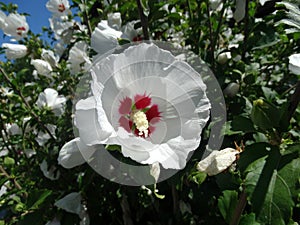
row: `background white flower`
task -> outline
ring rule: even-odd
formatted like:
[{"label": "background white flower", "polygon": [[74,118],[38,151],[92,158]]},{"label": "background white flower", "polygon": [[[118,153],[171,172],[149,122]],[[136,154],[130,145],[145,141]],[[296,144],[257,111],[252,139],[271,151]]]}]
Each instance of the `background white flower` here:
[{"label": "background white flower", "polygon": [[35,68],[37,70],[38,74],[43,75],[49,77],[51,77],[51,73],[53,70],[51,66],[47,61],[40,59],[33,59],[32,58],[31,63]]},{"label": "background white flower", "polygon": [[222,172],[228,168],[237,160],[237,156],[240,152],[238,150],[231,148],[225,148],[225,149],[218,151],[212,151],[209,156],[202,160],[197,164],[197,169],[202,172],[204,172],[211,176],[218,174]]},{"label": "background white flower", "polygon": [[114,29],[109,26],[107,21],[106,20],[102,20],[97,26],[93,32],[91,38],[91,46],[97,53],[102,54],[106,53],[106,52],[115,48],[118,44],[118,39],[122,37],[122,32]]},{"label": "background white flower", "polygon": [[17,44],[3,43],[2,46],[2,48],[5,48],[5,53],[7,58],[11,60],[12,59],[16,59],[24,57],[27,53],[27,47],[25,45]]},{"label": "background white flower", "polygon": [[47,9],[51,12],[52,12],[54,16],[58,16],[59,17],[64,16],[70,13],[70,5],[68,0],[49,0],[46,4]]},{"label": "background white flower", "polygon": [[52,109],[55,115],[59,116],[60,115],[64,112],[64,110],[63,106],[67,99],[63,96],[62,95],[58,95],[58,92],[55,90],[51,88],[47,88],[42,92],[40,93],[38,99],[36,103],[39,108],[46,106]]},{"label": "background white flower", "polygon": [[6,26],[4,27],[3,28],[4,33],[9,36],[12,36],[15,40],[19,40],[22,38],[27,36],[27,33],[29,29],[29,27],[26,21],[26,17],[17,13],[10,13],[5,19]]},{"label": "background white flower", "polygon": [[108,25],[112,28],[116,30],[120,30],[121,28],[122,23],[121,14],[120,12],[116,12],[114,13],[110,13],[106,16],[108,17],[107,19]]},{"label": "background white flower", "polygon": [[[38,131],[34,131],[35,135],[36,133],[36,137],[35,139],[40,146],[44,146],[51,137],[49,134],[49,133],[42,131],[36,132]],[[47,128],[50,132],[54,138],[56,138],[55,135],[56,126],[52,124],[47,124],[46,126]]]},{"label": "background white flower", "polygon": [[293,73],[297,75],[300,75],[300,54],[294,54],[290,56],[289,57],[289,70]]},{"label": "background white flower", "polygon": [[46,160],[44,159],[40,165],[40,168],[43,173],[45,177],[51,180],[55,180],[59,179],[60,173],[61,172],[57,170],[56,166],[53,165],[48,168],[48,164]]},{"label": "background white flower", "polygon": [[55,56],[54,52],[50,50],[42,49],[42,53],[41,55],[42,59],[48,62],[52,68],[55,67],[59,66],[58,65],[59,57],[57,56]]},{"label": "background white flower", "polygon": [[94,64],[91,70],[93,78],[92,86],[93,96],[79,101],[76,106],[75,117],[75,124],[79,130],[80,141],[89,146],[97,144],[114,144],[121,145],[123,155],[143,164],[151,164],[158,162],[165,168],[181,169],[185,167],[186,161],[189,153],[197,148],[201,139],[201,132],[209,117],[210,104],[205,92],[206,87],[199,74],[186,63],[177,60],[170,52],[160,49],[156,45],[143,43],[129,48],[119,55],[112,55]]},{"label": "background white flower", "polygon": [[5,26],[7,26],[6,21],[5,23],[6,18],[6,14],[2,11],[0,9],[0,29],[4,29]]},{"label": "background white flower", "polygon": [[85,70],[91,63],[91,62],[88,55],[87,54],[88,45],[84,42],[82,41],[78,41],[80,42],[76,42],[74,46],[71,49],[69,53],[68,63],[69,63],[68,67],[70,70],[71,74],[76,74]]}]

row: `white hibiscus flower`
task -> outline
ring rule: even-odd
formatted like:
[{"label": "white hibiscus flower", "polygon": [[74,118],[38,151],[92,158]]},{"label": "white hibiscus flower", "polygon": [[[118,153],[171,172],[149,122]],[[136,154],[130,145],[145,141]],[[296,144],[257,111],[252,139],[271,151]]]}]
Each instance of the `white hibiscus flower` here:
[{"label": "white hibiscus flower", "polygon": [[59,18],[53,17],[49,19],[50,27],[54,33],[54,36],[56,40],[60,40],[64,43],[62,44],[69,44],[73,37],[74,31],[73,27],[75,23],[75,21],[60,20]]},{"label": "white hibiscus flower", "polygon": [[17,13],[11,13],[5,18],[5,22],[6,24],[4,28],[3,26],[3,30],[6,35],[11,36],[16,40],[20,40],[22,38],[27,36],[27,33],[29,29],[29,27],[26,21],[26,17]]},{"label": "white hibiscus flower", "polygon": [[237,159],[237,155],[240,154],[240,151],[232,148],[225,148],[225,149],[218,151],[216,150],[211,152],[209,156],[208,156],[202,160],[197,164],[197,168],[199,171],[207,173],[210,176],[216,175],[224,171],[230,167]]},{"label": "white hibiscus flower", "polygon": [[142,29],[134,29],[135,24],[139,22],[138,20],[132,21],[128,23],[121,27],[122,22],[120,13],[117,12],[112,14],[108,14],[108,20],[102,20],[97,26],[92,34],[91,39],[91,47],[100,55],[104,54],[118,46],[118,40],[121,38],[127,39],[134,42],[142,40]]},{"label": "white hibiscus flower", "polygon": [[44,49],[42,49],[42,53],[41,56],[43,60],[47,61],[50,65],[52,67],[57,67],[58,65],[59,57],[55,56],[53,51]]},{"label": "white hibiscus flower", "polygon": [[110,13],[107,15],[108,19],[107,18],[108,24],[109,26],[116,30],[120,30],[121,28],[122,23],[121,14],[120,12],[116,12],[114,13]]},{"label": "white hibiscus flower", "polygon": [[[91,68],[92,82],[92,96],[81,100],[76,104],[75,113],[75,124],[78,129],[80,138],[75,140],[89,147],[97,144],[120,145],[122,154],[140,163],[150,165],[158,162],[166,169],[181,169],[185,167],[189,153],[195,150],[200,143],[202,130],[209,118],[210,104],[205,92],[206,87],[198,73],[186,63],[178,60],[168,51],[163,50],[153,44],[142,43],[128,48],[123,53],[111,55],[102,60],[95,62]],[[61,152],[66,152],[66,148],[70,148],[72,141],[63,146]]]},{"label": "white hibiscus flower", "polygon": [[53,70],[51,66],[47,61],[40,59],[32,59],[31,61],[31,65],[33,65],[37,71],[38,74],[46,76],[50,78],[51,78],[51,73]]},{"label": "white hibiscus flower", "polygon": [[65,101],[66,103],[66,99],[64,96],[60,95],[57,94],[59,93],[55,90],[51,88],[47,88],[44,90],[45,91],[40,93],[38,99],[36,103],[39,108],[45,107],[46,106],[52,109],[55,115],[57,116],[61,115],[64,111],[64,108],[63,108]]},{"label": "white hibiscus flower", "polygon": [[6,19],[6,14],[2,11],[0,9],[0,29],[4,29],[6,25],[7,25],[5,21]]},{"label": "white hibiscus flower", "polygon": [[112,28],[108,25],[108,21],[104,20],[102,20],[97,26],[93,32],[91,38],[91,46],[97,53],[102,54],[103,54],[115,48],[118,44],[118,39],[122,37],[122,32],[116,30]]},{"label": "white hibiscus flower", "polygon": [[51,12],[52,12],[54,16],[59,16],[57,17],[65,16],[70,13],[71,13],[69,7],[70,9],[70,5],[68,0],[49,0],[46,4],[47,9]]},{"label": "white hibiscus flower", "polygon": [[27,47],[25,45],[17,44],[3,43],[2,46],[2,48],[5,48],[5,52],[7,59],[13,60],[11,59],[16,59],[24,57],[27,53]]},{"label": "white hibiscus flower", "polygon": [[290,56],[289,57],[289,70],[293,73],[297,75],[300,75],[300,54],[294,54]]},{"label": "white hibiscus flower", "polygon": [[84,42],[82,41],[78,41],[80,42],[75,43],[73,47],[71,49],[69,53],[68,63],[69,63],[68,67],[70,70],[71,74],[76,74],[85,70],[91,63],[91,62],[87,54],[88,45]]}]

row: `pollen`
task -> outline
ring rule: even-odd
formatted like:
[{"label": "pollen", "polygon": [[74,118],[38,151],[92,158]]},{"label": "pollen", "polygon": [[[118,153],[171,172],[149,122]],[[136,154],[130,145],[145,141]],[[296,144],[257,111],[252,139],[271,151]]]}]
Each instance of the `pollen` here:
[{"label": "pollen", "polygon": [[135,125],[139,132],[138,134],[141,136],[144,134],[145,137],[148,137],[148,134],[149,122],[148,122],[146,114],[142,111],[138,111],[133,114],[133,121]]}]

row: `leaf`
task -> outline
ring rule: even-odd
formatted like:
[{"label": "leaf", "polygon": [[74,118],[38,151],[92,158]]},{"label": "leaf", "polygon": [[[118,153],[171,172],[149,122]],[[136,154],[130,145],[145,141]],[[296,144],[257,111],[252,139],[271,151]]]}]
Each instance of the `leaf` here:
[{"label": "leaf", "polygon": [[256,125],[263,130],[268,130],[278,126],[279,122],[278,117],[280,114],[278,109],[272,104],[271,103],[261,99],[259,99],[255,101],[254,102],[251,114],[251,119],[255,125]]},{"label": "leaf", "polygon": [[41,204],[52,194],[52,191],[50,190],[40,190],[33,194],[35,195],[34,198],[39,198],[28,208],[31,209],[38,209]]},{"label": "leaf", "polygon": [[79,214],[81,212],[82,208],[81,202],[82,198],[80,193],[76,192],[73,192],[69,194],[55,202],[55,206],[64,210],[71,213]]},{"label": "leaf", "polygon": [[255,131],[255,129],[251,120],[250,119],[243,116],[237,116],[235,117],[234,117],[231,123],[231,130],[234,131],[243,131],[244,133],[253,132]]},{"label": "leaf", "polygon": [[238,161],[237,161],[239,169],[239,170],[243,172],[249,165],[258,159],[268,155],[268,151],[267,148],[270,147],[271,147],[270,144],[263,142],[259,143],[256,143],[246,146],[244,151],[240,154],[240,157]]},{"label": "leaf", "polygon": [[223,196],[219,197],[218,202],[218,207],[223,217],[227,223],[230,223],[232,217],[238,201],[238,194],[236,191],[232,190],[227,190],[223,191]]},{"label": "leaf", "polygon": [[260,223],[256,222],[255,219],[255,214],[253,213],[249,213],[251,214],[243,215],[240,220],[239,225],[260,225]]},{"label": "leaf", "polygon": [[188,179],[194,182],[199,185],[204,182],[207,176],[207,174],[203,172],[198,171],[196,172],[191,173],[188,177]]},{"label": "leaf", "polygon": [[246,190],[251,202],[253,212],[256,214],[258,222],[268,225],[286,225],[292,216],[292,209],[294,205],[292,198],[295,197],[298,190],[296,185],[300,175],[300,158],[296,158],[288,163],[283,163],[284,159],[280,154],[278,148],[273,148],[268,155],[257,160],[250,164],[246,170],[247,174],[245,181]]}]

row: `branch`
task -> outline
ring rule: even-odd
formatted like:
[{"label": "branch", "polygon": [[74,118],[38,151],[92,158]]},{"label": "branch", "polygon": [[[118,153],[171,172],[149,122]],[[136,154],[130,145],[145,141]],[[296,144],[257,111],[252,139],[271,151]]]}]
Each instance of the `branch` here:
[{"label": "branch", "polygon": [[88,14],[86,6],[86,2],[87,1],[83,0],[81,1],[84,6],[84,11],[83,16],[86,23],[88,29],[88,33],[91,38],[92,30],[91,26],[88,16]]},{"label": "branch", "polygon": [[[9,177],[9,175],[4,168],[0,165],[0,171],[6,178],[11,179],[12,179],[10,175]],[[22,190],[22,188],[18,182],[14,179],[14,183],[17,189]]]},{"label": "branch", "polygon": [[212,28],[210,12],[209,6],[209,2],[208,0],[206,1],[207,11],[206,9],[208,19],[209,35],[210,41],[210,45],[211,61],[211,66],[213,71],[215,71],[215,61],[214,57],[215,45],[213,36],[213,32]]},{"label": "branch", "polygon": [[249,20],[249,0],[246,0],[245,7],[245,16],[244,33],[244,39],[243,46],[242,59],[245,60],[246,52],[247,48],[247,44],[249,32],[248,28]]},{"label": "branch", "polygon": [[292,94],[289,107],[288,109],[289,111],[288,117],[288,121],[290,121],[294,113],[295,112],[300,101],[300,81],[298,81],[296,85],[296,88],[294,93]]},{"label": "branch", "polygon": [[142,4],[141,5],[141,0],[136,0],[138,9],[139,15],[141,22],[143,32],[144,40],[149,40],[148,25],[148,20],[143,11]]},{"label": "branch", "polygon": [[0,67],[0,71],[3,75],[5,79],[13,89],[21,98],[23,102],[29,110],[30,114],[37,120],[38,124],[40,124],[44,130],[48,133],[51,138],[51,139],[55,140],[54,136],[52,134],[49,130],[43,123],[40,119],[37,114],[34,113],[31,107],[25,98],[22,93],[17,86],[12,83],[9,78],[5,71]]},{"label": "branch", "polygon": [[243,190],[240,196],[239,201],[235,209],[234,213],[230,222],[230,225],[238,225],[239,223],[240,218],[243,212],[247,202],[247,196],[245,191],[245,187],[243,187]]},{"label": "branch", "polygon": [[218,22],[218,24],[215,35],[215,39],[213,44],[215,47],[218,42],[217,49],[219,47],[219,43],[218,43],[219,38],[219,34],[223,20],[223,18],[226,7],[225,4],[226,6],[226,0],[223,0],[223,5],[221,10],[220,15]]}]

